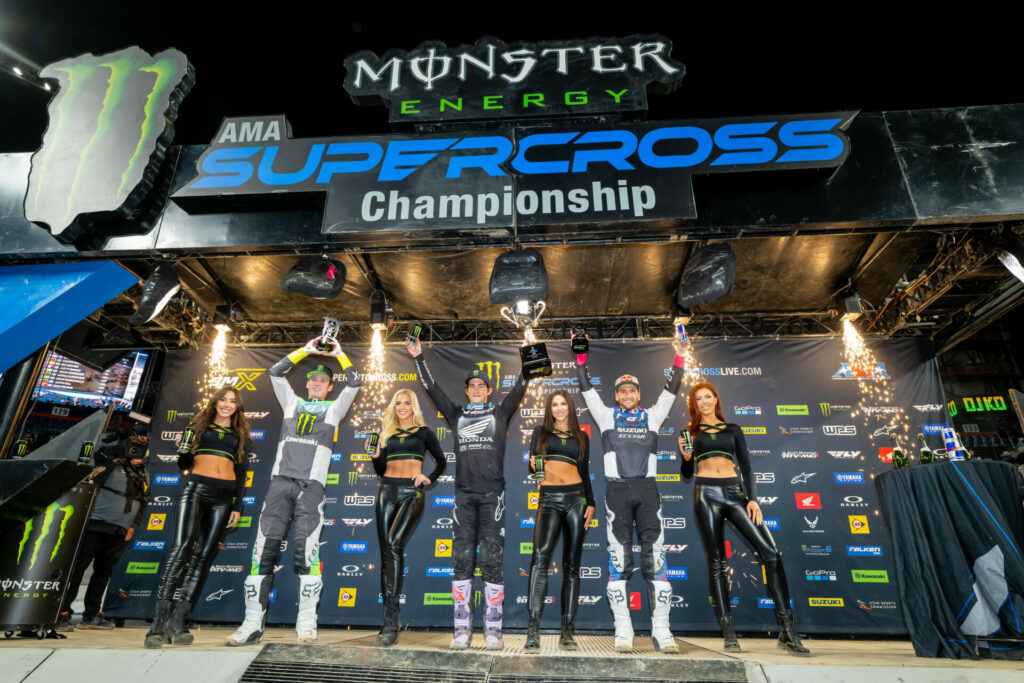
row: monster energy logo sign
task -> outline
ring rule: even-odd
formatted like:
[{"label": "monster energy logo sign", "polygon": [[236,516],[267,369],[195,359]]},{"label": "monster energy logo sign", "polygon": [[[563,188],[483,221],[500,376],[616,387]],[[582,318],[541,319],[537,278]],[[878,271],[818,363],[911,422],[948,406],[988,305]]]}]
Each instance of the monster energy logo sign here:
[{"label": "monster energy logo sign", "polygon": [[300,413],[296,418],[296,435],[309,435],[313,430],[318,416],[306,413]]},{"label": "monster energy logo sign", "polygon": [[49,124],[40,148],[33,156],[24,207],[26,218],[47,228],[64,242],[74,241],[88,226],[89,221],[78,221],[79,217],[127,218],[149,193],[170,142],[179,104],[194,84],[194,72],[185,55],[171,48],[152,56],[136,46],[103,55],[86,54],[47,65],[39,76],[58,81],[58,90],[48,107]]},{"label": "monster energy logo sign", "polygon": [[[32,568],[36,561],[40,550],[49,534],[57,512],[63,513],[58,532],[57,538],[50,555],[51,562],[55,559],[63,541],[67,525],[74,513],[74,505],[59,506],[56,502],[50,504],[45,511],[39,534],[34,542],[28,569]],[[24,551],[32,534],[35,519],[30,519],[25,525],[23,536],[18,547],[17,564],[21,564]]]},{"label": "monster energy logo sign", "polygon": [[489,383],[492,387],[496,386],[500,382],[501,374],[501,365],[500,361],[477,362],[477,373],[484,373]]}]

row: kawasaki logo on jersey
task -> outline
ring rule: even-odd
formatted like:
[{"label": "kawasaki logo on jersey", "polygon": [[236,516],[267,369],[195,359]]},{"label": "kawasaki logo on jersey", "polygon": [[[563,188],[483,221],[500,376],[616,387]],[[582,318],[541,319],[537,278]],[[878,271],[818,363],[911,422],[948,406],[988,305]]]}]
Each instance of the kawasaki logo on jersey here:
[{"label": "kawasaki logo on jersey", "polygon": [[33,156],[24,206],[26,218],[49,229],[60,240],[70,242],[78,238],[94,221],[81,220],[83,216],[127,218],[150,192],[171,140],[178,106],[195,82],[194,72],[185,55],[171,48],[152,56],[135,45],[106,55],[85,54],[53,63],[41,70],[40,77],[57,80],[59,89],[47,108],[49,123],[40,148]]},{"label": "kawasaki logo on jersey", "polygon": [[[39,534],[34,543],[28,568],[32,568],[36,562],[39,551],[48,535],[52,526],[57,512],[61,512],[62,516],[58,530],[57,537],[50,556],[50,562],[54,560],[63,542],[67,525],[76,510],[70,505],[59,507],[55,501],[46,508]],[[23,535],[18,547],[17,564],[21,565],[22,555],[33,530],[34,518],[25,523]]]}]

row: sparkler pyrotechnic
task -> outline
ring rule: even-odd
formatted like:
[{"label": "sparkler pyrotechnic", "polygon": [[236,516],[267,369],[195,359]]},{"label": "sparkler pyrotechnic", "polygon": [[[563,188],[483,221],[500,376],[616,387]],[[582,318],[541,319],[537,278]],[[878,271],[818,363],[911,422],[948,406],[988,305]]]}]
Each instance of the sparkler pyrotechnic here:
[{"label": "sparkler pyrotechnic", "polygon": [[893,388],[884,366],[875,357],[855,328],[850,320],[843,320],[843,363],[836,377],[855,380],[861,397],[857,407],[851,414],[852,417],[862,417],[872,439],[881,438],[887,443],[891,434],[907,436],[909,429],[902,408],[893,405]]},{"label": "sparkler pyrotechnic", "polygon": [[356,428],[368,427],[367,418],[379,418],[383,407],[388,403],[393,382],[393,376],[386,373],[384,340],[382,330],[375,328],[372,335],[370,351],[366,361],[366,368],[365,373],[360,375],[361,387],[356,409],[352,411],[351,425]]},{"label": "sparkler pyrotechnic", "polygon": [[226,362],[226,335],[229,328],[225,325],[216,325],[217,333],[213,341],[211,349],[207,358],[206,371],[202,377],[197,381],[197,392],[199,396],[195,408],[198,413],[205,406],[216,391],[222,387],[228,373]]}]

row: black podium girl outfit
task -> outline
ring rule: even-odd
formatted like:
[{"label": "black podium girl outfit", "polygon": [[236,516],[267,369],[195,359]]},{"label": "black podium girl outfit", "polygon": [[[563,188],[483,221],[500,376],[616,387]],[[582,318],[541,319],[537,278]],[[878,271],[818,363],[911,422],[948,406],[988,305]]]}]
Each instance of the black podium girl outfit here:
[{"label": "black podium girl outfit", "polygon": [[[539,626],[546,593],[551,558],[560,535],[563,540],[563,567],[561,633],[559,648],[570,650],[579,649],[572,637],[580,593],[580,561],[586,528],[585,513],[588,505],[593,505],[594,496],[589,473],[589,438],[581,431],[582,445],[573,433],[556,429],[549,434],[545,442],[541,441],[542,426],[537,426],[532,433],[530,455],[543,455],[545,460],[564,462],[575,466],[581,478],[581,483],[562,485],[543,485],[539,487],[539,500],[535,526],[529,580],[527,649],[539,649]],[[531,637],[535,647],[530,648]]]},{"label": "black podium girl outfit", "polygon": [[[194,638],[184,626],[197,600],[232,512],[241,512],[246,475],[246,458],[236,461],[239,437],[229,429],[212,422],[203,432],[195,437],[196,446],[193,454],[190,448],[179,447],[178,466],[184,473],[192,469],[195,455],[210,455],[225,458],[233,462],[235,478],[231,480],[188,474],[177,502],[176,522],[171,547],[166,556],[157,591],[157,606],[152,627],[146,638],[146,647],[160,647],[163,643],[190,644]],[[252,445],[247,437],[245,447],[246,454],[251,450]],[[180,589],[177,601],[174,593]]]},{"label": "black podium girl outfit", "polygon": [[739,651],[739,645],[735,638],[730,608],[728,564],[725,552],[724,523],[727,518],[755,551],[764,569],[768,591],[773,600],[780,629],[779,647],[801,655],[808,654],[795,631],[788,588],[780,552],[766,525],[753,523],[747,512],[747,502],[757,500],[755,478],[742,429],[738,425],[730,423],[701,424],[693,435],[693,454],[690,460],[682,459],[681,474],[686,479],[693,477],[696,463],[707,457],[729,458],[739,469],[741,477],[714,478],[697,476],[695,480],[694,511],[698,528],[706,553],[710,578],[711,601],[726,639],[726,650]]},{"label": "black podium girl outfit", "polygon": [[381,559],[381,591],[384,608],[384,621],[377,644],[383,646],[394,645],[400,627],[399,607],[404,567],[404,548],[422,514],[424,506],[424,489],[413,484],[414,478],[385,477],[388,462],[398,460],[423,460],[428,451],[435,463],[433,471],[427,476],[432,485],[444,473],[447,462],[435,434],[430,428],[421,426],[417,429],[398,428],[386,441],[377,457],[372,459],[374,469],[381,480],[375,505],[375,515]]}]

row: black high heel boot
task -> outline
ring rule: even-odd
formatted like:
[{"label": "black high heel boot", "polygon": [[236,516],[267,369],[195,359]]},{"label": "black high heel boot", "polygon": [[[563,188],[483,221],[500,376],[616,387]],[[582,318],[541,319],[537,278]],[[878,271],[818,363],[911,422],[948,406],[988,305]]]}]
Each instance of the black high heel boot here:
[{"label": "black high heel boot", "polygon": [[171,638],[166,631],[166,624],[170,616],[171,608],[171,600],[157,600],[153,621],[150,629],[145,636],[145,647],[152,649],[160,648],[165,644],[171,644]]},{"label": "black high heel boot", "polygon": [[559,641],[559,649],[569,651],[576,651],[580,649],[574,638],[574,620],[568,616],[563,615],[561,621],[561,633]]},{"label": "black high heel boot", "polygon": [[742,651],[736,635],[731,614],[727,614],[718,618],[724,641],[723,649],[727,652],[737,653]]},{"label": "black high heel boot", "polygon": [[778,649],[786,651],[792,655],[805,657],[810,655],[809,650],[803,646],[797,633],[793,620],[792,612],[788,610],[777,610],[777,617],[780,630],[778,644]]},{"label": "black high heel boot", "polygon": [[376,641],[377,647],[390,647],[397,643],[398,637],[398,632],[400,627],[397,600],[389,599],[385,602],[383,618],[383,625]]},{"label": "black high heel boot", "polygon": [[165,627],[165,631],[170,641],[175,645],[191,645],[195,637],[188,631],[187,622],[189,619],[190,605],[187,600],[182,599],[174,602],[170,616]]},{"label": "black high heel boot", "polygon": [[534,654],[538,653],[540,649],[539,636],[539,626],[541,613],[528,613],[528,622],[526,639],[523,650],[526,653]]}]

